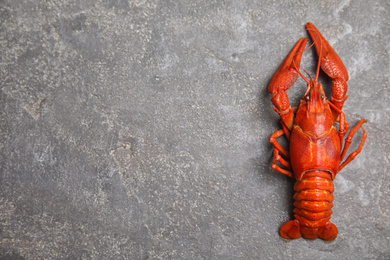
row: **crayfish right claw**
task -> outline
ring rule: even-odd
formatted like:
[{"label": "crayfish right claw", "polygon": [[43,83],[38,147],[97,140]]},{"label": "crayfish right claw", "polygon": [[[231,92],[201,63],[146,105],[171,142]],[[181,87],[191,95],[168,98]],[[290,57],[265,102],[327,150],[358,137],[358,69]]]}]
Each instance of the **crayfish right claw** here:
[{"label": "crayfish right claw", "polygon": [[[332,94],[331,101],[340,111],[342,108],[344,103],[347,98],[346,94],[348,89],[347,82],[349,77],[346,69],[342,61],[332,47],[318,30],[312,23],[307,23],[306,28],[308,32],[314,43],[319,60],[321,68],[327,75],[333,79],[332,90]],[[337,111],[334,111],[334,120],[336,120],[339,114]],[[317,72],[315,81],[318,77],[318,72]]]},{"label": "crayfish right claw", "polygon": [[271,79],[268,87],[268,91],[272,94],[271,100],[275,107],[274,109],[281,117],[283,124],[290,130],[292,129],[293,119],[293,113],[291,109],[286,91],[288,89],[295,83],[299,75],[298,71],[300,66],[301,59],[307,40],[306,38],[301,38],[295,45],[278,69],[275,73]]},{"label": "crayfish right claw", "polygon": [[341,79],[348,82],[348,73],[342,61],[332,47],[318,30],[312,23],[307,23],[306,28],[308,32],[314,43],[315,48],[317,53],[321,60],[320,59],[321,68],[327,75],[333,79]]}]

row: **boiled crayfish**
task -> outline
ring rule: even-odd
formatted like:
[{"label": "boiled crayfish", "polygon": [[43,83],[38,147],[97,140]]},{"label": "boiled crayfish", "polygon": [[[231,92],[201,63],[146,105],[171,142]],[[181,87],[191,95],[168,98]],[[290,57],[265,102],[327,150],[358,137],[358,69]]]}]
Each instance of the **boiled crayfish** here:
[{"label": "boiled crayfish", "polygon": [[[300,38],[272,78],[268,89],[272,96],[271,100],[274,106],[274,110],[280,115],[282,128],[272,134],[269,141],[274,147],[274,157],[271,165],[273,169],[296,179],[294,187],[295,192],[294,199],[294,219],[287,222],[282,225],[279,232],[282,237],[288,239],[295,239],[301,237],[312,239],[319,237],[324,240],[332,240],[336,238],[338,231],[336,226],[330,222],[334,188],[333,180],[338,172],[356,157],[361,151],[367,135],[362,125],[367,120],[361,119],[356,126],[351,129],[342,148],[344,137],[349,128],[349,125],[342,110],[343,105],[346,99],[348,73],[342,61],[330,45],[313,24],[309,23],[305,26],[313,41],[318,57],[318,62],[314,81],[309,75],[309,80],[299,71],[300,63],[307,39]],[[299,75],[307,82],[307,89],[298,107],[291,108],[286,91],[296,82]],[[332,97],[328,100],[324,92],[322,85],[318,80],[320,67],[333,80],[332,87]],[[363,133],[359,147],[342,162],[354,135],[360,127]],[[278,143],[277,138],[285,135],[289,143],[289,151]],[[336,126],[338,122],[338,131]]]}]

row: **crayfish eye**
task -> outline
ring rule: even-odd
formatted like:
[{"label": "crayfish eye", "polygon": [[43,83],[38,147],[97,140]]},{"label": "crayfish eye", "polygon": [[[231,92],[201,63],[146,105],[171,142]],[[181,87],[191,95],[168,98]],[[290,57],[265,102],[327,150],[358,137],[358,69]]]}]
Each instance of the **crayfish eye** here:
[{"label": "crayfish eye", "polygon": [[324,95],[322,94],[320,94],[321,99],[324,99]]},{"label": "crayfish eye", "polygon": [[309,95],[308,95],[305,97],[308,102],[310,99]]}]

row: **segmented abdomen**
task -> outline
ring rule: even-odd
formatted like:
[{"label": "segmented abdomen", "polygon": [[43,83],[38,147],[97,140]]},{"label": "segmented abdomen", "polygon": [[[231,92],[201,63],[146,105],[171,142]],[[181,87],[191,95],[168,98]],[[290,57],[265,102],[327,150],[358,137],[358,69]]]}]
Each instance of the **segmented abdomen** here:
[{"label": "segmented abdomen", "polygon": [[326,171],[314,171],[306,172],[301,180],[296,180],[294,187],[295,192],[294,199],[294,208],[295,218],[299,221],[301,228],[301,232],[304,237],[310,237],[310,234],[317,234],[319,228],[322,228],[330,220],[332,212],[331,209],[333,206],[332,202],[334,198],[332,194],[334,190],[333,182],[330,173]]}]

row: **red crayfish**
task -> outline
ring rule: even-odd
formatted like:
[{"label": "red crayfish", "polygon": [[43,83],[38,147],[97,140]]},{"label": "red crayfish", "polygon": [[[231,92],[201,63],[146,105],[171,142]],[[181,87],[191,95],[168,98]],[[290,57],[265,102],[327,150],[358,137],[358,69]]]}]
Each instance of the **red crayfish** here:
[{"label": "red crayfish", "polygon": [[[312,239],[319,237],[324,240],[332,240],[336,238],[338,231],[336,226],[330,222],[334,188],[333,180],[338,172],[356,157],[361,151],[367,135],[362,125],[367,120],[361,119],[356,126],[351,129],[342,148],[344,137],[349,128],[349,125],[342,110],[343,105],[346,99],[348,73],[342,61],[330,45],[313,24],[309,23],[305,26],[313,41],[318,57],[318,62],[314,81],[308,74],[309,80],[299,71],[301,59],[307,40],[306,38],[300,38],[272,78],[268,89],[272,96],[271,100],[274,106],[274,110],[280,115],[282,128],[272,134],[269,141],[274,147],[274,157],[271,165],[273,169],[296,179],[294,187],[295,192],[294,199],[294,219],[287,222],[282,225],[279,232],[282,237],[288,239],[295,239],[301,237]],[[307,82],[307,89],[298,107],[291,108],[286,91],[296,82],[299,75]],[[318,80],[320,67],[332,80],[332,97],[328,100],[324,92],[322,85]],[[364,133],[357,149],[342,162],[356,132],[360,127]],[[289,143],[289,151],[278,143],[277,138],[285,135]],[[338,121],[338,131],[336,125]]]}]

